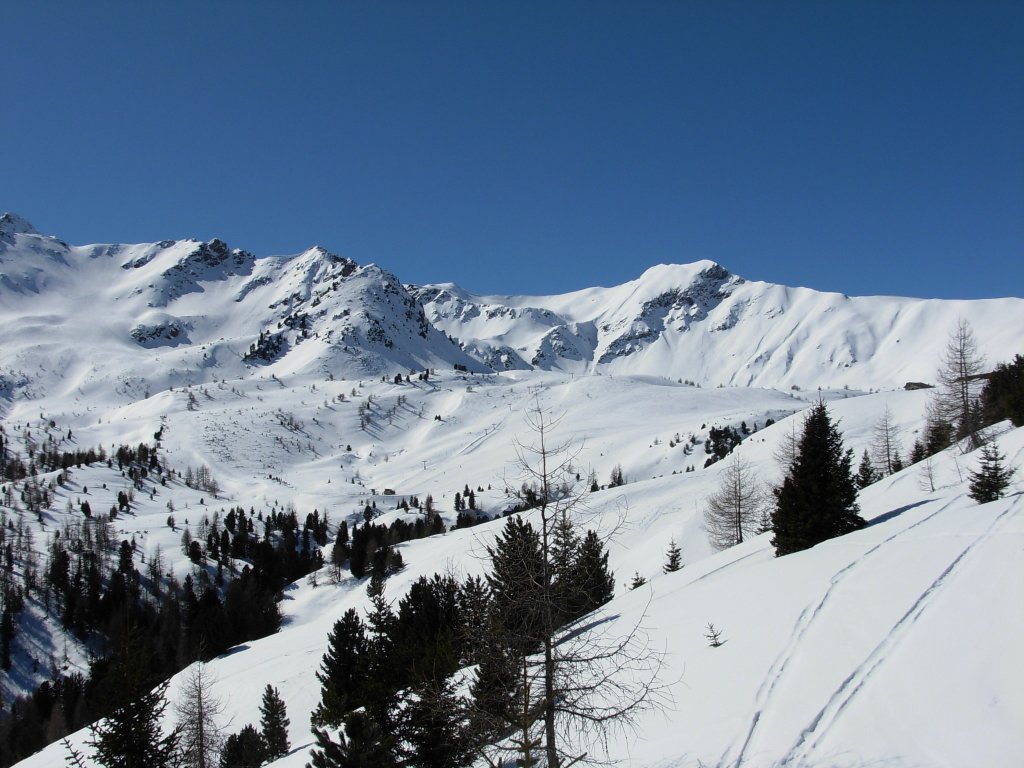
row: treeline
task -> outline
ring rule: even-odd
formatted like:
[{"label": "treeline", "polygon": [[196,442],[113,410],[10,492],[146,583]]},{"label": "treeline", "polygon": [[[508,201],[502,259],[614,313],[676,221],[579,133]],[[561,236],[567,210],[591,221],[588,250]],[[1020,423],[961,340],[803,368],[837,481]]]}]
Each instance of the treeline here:
[{"label": "treeline", "polygon": [[[239,507],[200,521],[193,540],[185,529],[186,551],[197,565],[180,583],[165,571],[164,557],[158,548],[146,558],[131,540],[116,541],[106,514],[68,522],[47,541],[45,562],[36,562],[30,526],[0,518],[0,548],[7,556],[0,572],[0,592],[4,604],[0,635],[7,667],[17,632],[16,614],[29,595],[37,597],[43,608],[96,656],[87,674],[65,674],[67,659],[35,660],[37,665],[48,665],[51,678],[29,695],[10,702],[8,715],[0,724],[0,766],[9,766],[53,741],[107,715],[122,667],[116,659],[118,650],[130,646],[134,657],[144,659],[147,682],[156,685],[197,659],[210,659],[232,646],[274,633],[281,623],[277,601],[282,587],[324,565],[318,549],[328,541],[328,519],[314,511],[301,522],[293,509],[258,516]],[[121,456],[138,470],[142,455]]]}]

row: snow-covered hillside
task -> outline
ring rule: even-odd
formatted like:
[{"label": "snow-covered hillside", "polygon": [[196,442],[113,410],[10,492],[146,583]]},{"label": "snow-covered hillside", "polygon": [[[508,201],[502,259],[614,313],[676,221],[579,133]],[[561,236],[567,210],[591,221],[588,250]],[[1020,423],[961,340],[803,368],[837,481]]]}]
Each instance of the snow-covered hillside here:
[{"label": "snow-covered hillside", "polygon": [[340,378],[462,365],[471,370],[485,370],[426,320],[421,307],[395,276],[374,265],[361,266],[316,247],[289,257],[257,257],[219,241],[162,241],[154,244],[73,246],[35,232],[25,221],[9,214],[0,222],[0,320],[5,332],[0,354],[0,397],[14,399],[77,395],[87,397],[115,388],[127,402],[172,387],[240,377],[303,372]]},{"label": "snow-covered hillside", "polygon": [[[619,584],[638,571],[650,583],[632,592],[622,586],[604,612],[623,633],[641,619],[652,647],[665,650],[671,704],[641,719],[638,730],[612,738],[609,755],[631,766],[865,766],[1013,766],[1024,748],[1023,650],[1024,524],[1020,477],[1005,500],[981,506],[967,498],[961,477],[977,458],[948,451],[934,461],[936,492],[922,491],[921,469],[914,466],[863,491],[860,502],[870,527],[799,554],[776,559],[765,535],[719,554],[709,553],[699,516],[722,465],[673,476],[686,462],[679,447],[666,446],[675,432],[700,431],[701,422],[759,421],[803,404],[786,395],[743,389],[705,390],[644,380],[526,373],[513,377],[458,377],[404,389],[412,412],[363,434],[355,424],[355,405],[324,407],[321,399],[352,383],[262,384],[247,391],[213,390],[198,418],[169,396],[110,410],[110,419],[84,433],[92,437],[135,432],[164,417],[171,458],[208,461],[225,482],[227,498],[264,507],[292,499],[304,510],[314,505],[340,519],[371,498],[369,486],[395,486],[398,494],[433,492],[443,509],[464,481],[494,488],[479,497],[485,511],[502,508],[514,437],[530,439],[521,412],[533,401],[566,411],[559,434],[586,439],[579,463],[603,473],[616,461],[624,463],[628,485],[591,494],[587,523],[607,529],[626,517],[610,549]],[[365,579],[330,585],[322,574],[317,586],[298,582],[285,593],[283,630],[218,658],[210,666],[235,728],[258,719],[259,694],[267,682],[279,688],[288,705],[294,753],[274,764],[286,768],[304,766],[312,742],[307,721],[320,696],[315,674],[331,625],[350,607],[367,608]],[[419,575],[443,571],[478,574],[486,568],[484,549],[501,527],[498,521],[402,545],[406,569],[388,580],[388,595],[395,600]],[[849,445],[859,452],[870,440],[872,425],[887,405],[909,441],[925,405],[926,392],[893,392],[831,401]],[[162,497],[117,522],[124,534],[134,533],[148,550],[160,541],[172,552],[177,538],[162,525]],[[773,449],[791,427],[786,419],[756,432],[739,449],[765,480],[776,477]],[[311,429],[290,444],[272,413],[287,402]],[[1002,434],[999,444],[1015,466],[1024,464],[1024,429]],[[659,572],[672,538],[682,544],[686,568],[672,575]],[[174,488],[181,516],[193,517],[214,507]],[[57,744],[20,764],[32,768],[57,765],[65,753]],[[400,387],[377,382],[360,390],[385,408]],[[710,649],[704,636],[709,621],[724,632],[725,645]],[[105,470],[82,470],[75,479],[93,486]],[[190,565],[180,554],[173,566],[180,576]],[[259,479],[260,466],[283,480]],[[247,457],[226,447],[245,444]]]},{"label": "snow-covered hillside", "polygon": [[899,387],[908,382],[933,382],[946,331],[961,316],[975,328],[984,349],[993,360],[1000,360],[1019,340],[1024,321],[1024,300],[1015,298],[974,301],[947,301],[884,297],[853,297],[746,280],[707,260],[691,264],[653,266],[634,281],[610,288],[593,288],[557,296],[475,296],[452,284],[412,289],[426,306],[428,318],[438,327],[461,341],[467,351],[496,370],[533,367],[579,373],[596,371],[664,376],[708,385],[870,389]]},{"label": "snow-covered hillside", "polygon": [[316,247],[294,256],[257,256],[219,241],[167,240],[149,244],[72,246],[55,237],[40,235],[25,219],[6,213],[0,220],[0,320],[5,332],[0,354],[0,393],[6,400],[116,389],[129,401],[174,386],[269,374],[310,374],[341,378],[403,374],[432,367],[503,371],[528,369],[656,376],[708,385],[869,390],[899,387],[908,382],[933,382],[946,334],[961,316],[973,326],[984,354],[993,365],[1013,355],[1024,323],[1024,298],[948,301],[882,297],[851,297],[746,280],[709,261],[652,267],[634,281],[610,288],[592,288],[557,296],[474,296],[454,285],[411,287],[377,265],[361,266]]},{"label": "snow-covered hillside", "polygon": [[[764,535],[715,554],[701,518],[708,496],[719,487],[722,462],[705,468],[705,441],[712,427],[748,428],[739,451],[765,483],[779,480],[775,451],[793,432],[808,404],[825,397],[847,444],[860,457],[887,407],[904,457],[921,431],[930,391],[903,391],[904,381],[933,381],[948,330],[962,316],[970,322],[991,364],[1023,351],[1024,299],[952,302],[847,297],[744,281],[710,262],[652,269],[631,284],[552,297],[475,297],[453,286],[408,289],[386,271],[314,249],[289,257],[258,257],[215,240],[71,247],[9,214],[0,220],[0,419],[10,450],[105,448],[151,442],[159,431],[161,456],[171,470],[206,466],[220,488],[214,493],[147,478],[112,524],[115,540],[135,540],[138,562],[150,562],[159,547],[166,570],[179,581],[201,569],[182,550],[181,537],[228,508],[326,513],[332,523],[362,521],[366,505],[375,505],[384,524],[402,515],[398,501],[429,495],[450,524],[455,494],[469,484],[485,514],[504,512],[518,483],[515,443],[532,441],[524,413],[538,405],[562,415],[554,437],[569,442],[580,479],[605,485],[620,466],[627,484],[590,493],[583,524],[615,534],[608,545],[617,595],[603,610],[602,632],[624,633],[639,623],[665,659],[666,707],[640,716],[635,732],[611,733],[607,757],[641,768],[864,766],[1017,766],[1024,747],[1024,430],[998,424],[998,444],[1018,471],[1007,498],[981,506],[967,497],[966,476],[979,457],[951,449],[933,458],[930,482],[915,465],[864,489],[859,500],[868,528],[779,559]],[[329,580],[327,569],[284,590],[281,631],[232,649],[209,664],[228,731],[256,721],[264,686],[277,686],[287,704],[293,752],[273,766],[299,768],[310,759],[310,714],[321,696],[315,674],[334,622],[350,607],[367,608],[366,579]],[[36,477],[53,494],[37,517],[15,494],[0,494],[0,510],[45,561],[47,543],[68,521],[80,521],[82,501],[102,512],[134,484],[113,463],[98,462]],[[60,672],[86,671],[89,653],[35,597],[20,615],[11,672],[0,674],[4,703]],[[396,601],[421,574],[483,574],[500,520],[399,545],[406,568],[387,579],[387,597]],[[61,766],[67,753],[58,743],[19,763],[26,768]],[[664,575],[665,553],[673,539],[681,547],[684,569]],[[704,636],[709,622],[721,630],[725,645],[712,649]],[[177,698],[186,671],[174,677],[168,695]],[[635,573],[649,581],[634,591],[626,587]],[[69,739],[80,748],[89,735],[81,730]]]}]

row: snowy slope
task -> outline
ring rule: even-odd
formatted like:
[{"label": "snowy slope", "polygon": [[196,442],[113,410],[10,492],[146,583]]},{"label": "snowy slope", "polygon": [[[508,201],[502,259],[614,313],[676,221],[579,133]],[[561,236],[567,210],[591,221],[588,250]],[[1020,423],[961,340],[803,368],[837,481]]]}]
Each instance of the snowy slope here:
[{"label": "snowy slope", "polygon": [[[179,581],[195,567],[180,550],[181,530],[232,506],[326,512],[333,523],[357,519],[366,503],[376,502],[386,524],[398,498],[430,495],[451,522],[454,493],[471,484],[483,511],[497,514],[510,503],[505,488],[518,485],[514,443],[531,439],[522,414],[536,403],[563,415],[556,434],[573,444],[575,468],[603,484],[620,464],[628,484],[590,494],[585,525],[616,533],[609,547],[618,595],[605,609],[613,633],[644,620],[652,647],[665,650],[671,704],[640,719],[636,733],[612,734],[609,755],[633,766],[1016,766],[1024,746],[1024,521],[1024,469],[1006,500],[979,506],[966,497],[964,478],[977,457],[949,451],[935,459],[935,491],[923,490],[920,468],[912,467],[861,492],[862,511],[870,528],[778,560],[764,536],[715,555],[702,528],[701,512],[723,466],[704,467],[703,440],[712,426],[751,426],[754,430],[739,449],[765,482],[780,476],[772,454],[809,403],[824,395],[857,457],[870,444],[873,423],[890,407],[905,457],[922,423],[929,392],[897,390],[905,380],[932,380],[946,330],[961,314],[970,321],[992,363],[1021,351],[1021,299],[957,302],[850,298],[743,281],[710,263],[658,268],[627,285],[546,298],[473,297],[453,286],[407,291],[392,274],[314,249],[289,257],[257,257],[215,241],[76,247],[36,233],[26,221],[6,216],[0,223],[0,421],[16,449],[52,439],[62,450],[147,442],[162,428],[162,455],[173,468],[208,466],[223,490],[215,498],[177,482],[148,486],[115,522],[116,538],[134,539],[147,560],[158,548]],[[287,588],[281,632],[235,649],[211,663],[229,731],[258,720],[259,696],[267,682],[279,688],[288,706],[294,752],[274,765],[295,768],[309,760],[309,715],[320,697],[315,675],[332,624],[350,607],[366,607],[365,582],[347,578],[335,586],[322,577]],[[18,635],[13,673],[0,675],[5,700],[47,679],[51,661],[66,670],[85,669],[86,653],[34,602],[22,617],[33,629]],[[484,572],[486,550],[501,522],[400,545],[407,568],[387,581],[393,601],[421,574]],[[103,511],[130,482],[115,469],[100,464],[73,470],[39,521],[16,501],[1,511],[33,530],[37,552],[66,519],[80,519],[79,501]],[[1024,431],[1003,427],[1000,445],[1015,466],[1024,467]],[[20,764],[35,768],[64,764],[63,748],[55,744]],[[685,569],[668,576],[660,572],[670,539],[681,545]],[[395,384],[392,375],[436,366],[430,380]],[[709,621],[724,631],[725,646],[710,649],[703,635]],[[634,571],[650,579],[646,588],[625,590]],[[174,505],[178,530],[167,527],[168,501]],[[676,379],[740,385],[691,387]],[[547,362],[527,371],[539,349]]]},{"label": "snowy slope", "polygon": [[361,266],[316,247],[294,256],[259,258],[219,241],[164,241],[154,244],[71,246],[58,239],[35,234],[28,223],[10,216],[0,228],[0,321],[4,329],[4,343],[0,349],[0,400],[78,394],[89,396],[114,386],[129,400],[172,387],[243,376],[305,372],[328,376],[382,375],[459,364],[475,370],[485,370],[425,320],[423,311],[395,276],[374,265]]},{"label": "snowy slope", "polygon": [[691,264],[653,266],[635,280],[613,288],[594,288],[558,296],[475,296],[452,284],[412,289],[425,304],[429,318],[438,327],[460,340],[468,351],[497,370],[533,367],[571,372],[644,373],[710,385],[872,389],[899,387],[910,381],[933,382],[946,334],[959,316],[969,320],[991,361],[1004,361],[1019,345],[1024,319],[1024,300],[1015,298],[975,301],[947,301],[884,297],[856,297],[744,280],[709,260]]},{"label": "snowy slope", "polygon": [[[1017,609],[1024,594],[1024,510],[1019,479],[1010,498],[981,507],[968,499],[959,476],[975,459],[950,452],[936,459],[936,493],[921,492],[919,470],[913,467],[866,490],[860,500],[870,528],[799,554],[776,560],[765,537],[711,556],[700,530],[699,512],[721,465],[682,475],[649,476],[677,424],[683,430],[709,412],[720,423],[802,405],[788,396],[742,389],[709,390],[606,377],[570,380],[551,374],[524,374],[512,381],[453,378],[405,391],[410,403],[437,406],[371,436],[345,424],[341,403],[333,427],[343,439],[362,437],[348,471],[326,470],[345,457],[279,445],[265,456],[286,465],[285,484],[259,480],[247,491],[228,483],[233,497],[329,508],[333,516],[358,509],[369,489],[348,482],[355,467],[366,485],[396,482],[400,492],[432,492],[443,508],[463,482],[492,483],[497,491],[480,495],[485,509],[495,509],[503,500],[497,484],[509,469],[512,436],[528,439],[520,413],[533,398],[565,410],[563,434],[588,437],[587,455],[607,463],[635,456],[625,467],[630,484],[591,495],[589,524],[606,528],[626,517],[610,551],[619,583],[638,570],[652,581],[633,593],[622,589],[605,611],[624,632],[643,615],[653,648],[665,648],[672,702],[665,711],[642,718],[638,732],[611,739],[610,755],[634,766],[783,765],[1011,766],[1024,748],[1022,687],[1024,623]],[[314,675],[332,623],[350,606],[366,607],[365,583],[349,579],[337,586],[297,584],[287,591],[283,631],[227,654],[210,664],[235,729],[258,718],[259,693],[268,682],[279,687],[288,705],[294,753],[274,765],[303,766],[309,756],[308,717],[320,694]],[[298,415],[325,423],[326,413],[317,399],[338,382],[295,389],[278,386],[206,401],[205,427],[181,408],[168,410],[168,441],[174,458],[199,447],[224,478],[244,477],[253,469],[218,458],[211,433],[229,426],[236,403],[249,409],[235,421],[274,431],[258,417],[290,397]],[[407,569],[387,582],[394,600],[420,575],[442,570],[478,574],[486,566],[481,556],[500,522],[402,545]],[[870,438],[870,426],[888,404],[909,441],[927,398],[923,392],[898,392],[832,401],[849,445],[859,452]],[[789,427],[787,420],[756,433],[740,449],[766,480],[776,472],[770,453]],[[659,574],[670,537],[683,544],[686,567],[676,574]],[[1002,435],[1001,446],[1017,466],[1024,462],[1024,429]],[[137,405],[95,429],[112,430],[154,417]],[[57,745],[20,765],[52,766],[64,757]],[[724,631],[726,645],[711,650],[703,636],[709,620]],[[395,387],[377,382],[360,391],[382,402]],[[143,508],[123,526],[158,526]]]}]

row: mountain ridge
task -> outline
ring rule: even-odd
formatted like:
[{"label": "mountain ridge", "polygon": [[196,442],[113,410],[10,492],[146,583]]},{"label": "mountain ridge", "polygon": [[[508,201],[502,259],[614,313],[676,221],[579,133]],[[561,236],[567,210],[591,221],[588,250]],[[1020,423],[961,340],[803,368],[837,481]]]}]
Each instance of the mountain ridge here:
[{"label": "mountain ridge", "polygon": [[[109,361],[85,376],[98,384],[116,379],[138,380],[147,389],[210,381],[214,377],[317,372],[326,376],[392,376],[435,367],[462,368],[478,372],[539,369],[574,374],[647,375],[711,386],[747,386],[868,390],[899,387],[910,381],[933,382],[946,331],[962,316],[975,328],[982,350],[993,364],[1012,358],[1019,340],[1015,328],[1024,327],[1024,299],[949,300],[850,296],[747,280],[713,261],[655,265],[621,286],[585,288],[565,294],[526,296],[474,294],[455,284],[403,285],[397,276],[372,263],[363,266],[318,246],[287,256],[258,256],[218,239],[73,246],[55,237],[39,234],[23,217],[5,213],[0,246],[0,299],[12,312],[4,318],[10,329],[21,329],[0,354],[10,394],[29,382],[33,391],[48,391],[55,383],[45,369],[53,357],[81,358],[90,346]],[[49,325],[45,338],[31,338],[24,330]],[[93,332],[84,336],[77,320],[88,316]]]}]

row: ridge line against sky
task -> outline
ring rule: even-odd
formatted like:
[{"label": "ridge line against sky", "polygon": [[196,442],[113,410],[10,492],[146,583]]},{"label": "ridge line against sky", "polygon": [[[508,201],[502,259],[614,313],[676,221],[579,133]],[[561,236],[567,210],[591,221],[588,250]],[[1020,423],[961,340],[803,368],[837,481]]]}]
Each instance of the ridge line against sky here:
[{"label": "ridge line against sky", "polygon": [[651,265],[712,259],[747,279],[860,295],[972,298],[1022,295],[1024,269],[1024,4],[1013,2],[599,2],[298,4],[241,2],[154,4],[13,1],[4,5],[8,34],[0,58],[6,77],[0,209],[19,213],[41,230],[76,244],[218,237],[258,255],[297,253],[316,243],[362,263],[376,262],[409,283],[454,283],[479,294],[552,294],[633,280]]}]

